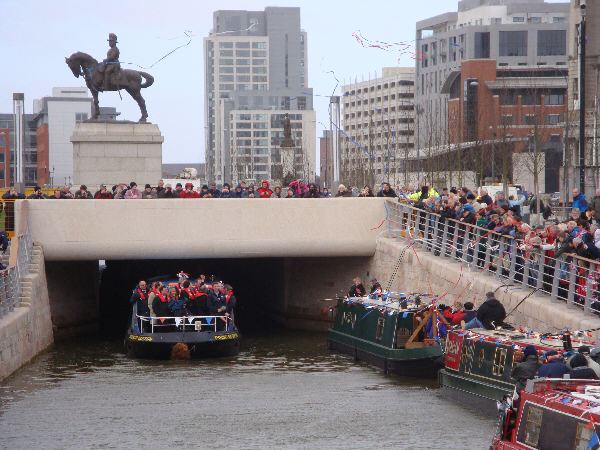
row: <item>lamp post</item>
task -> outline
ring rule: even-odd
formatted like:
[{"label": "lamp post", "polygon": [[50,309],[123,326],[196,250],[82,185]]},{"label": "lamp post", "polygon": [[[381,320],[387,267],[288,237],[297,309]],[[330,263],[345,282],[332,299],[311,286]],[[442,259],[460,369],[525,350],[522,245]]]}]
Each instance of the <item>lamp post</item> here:
[{"label": "lamp post", "polygon": [[585,194],[585,66],[586,44],[586,0],[581,0],[580,4],[581,14],[580,32],[579,35],[580,55],[579,96],[579,109],[580,113],[579,134],[579,164],[580,168],[579,172],[580,192]]}]

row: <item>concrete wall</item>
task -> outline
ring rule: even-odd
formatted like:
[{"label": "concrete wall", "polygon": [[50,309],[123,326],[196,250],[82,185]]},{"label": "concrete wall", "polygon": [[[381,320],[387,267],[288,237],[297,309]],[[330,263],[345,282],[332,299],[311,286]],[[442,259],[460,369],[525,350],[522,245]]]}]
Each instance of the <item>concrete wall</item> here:
[{"label": "concrete wall", "polygon": [[340,198],[336,199],[217,199],[194,200],[190,199],[53,201],[25,200],[16,202],[17,214],[27,203],[29,207],[29,224],[33,240],[43,246],[46,260],[50,260],[149,259],[286,257],[317,257],[372,256],[375,250],[377,227],[386,216],[382,198]]},{"label": "concrete wall", "polygon": [[0,380],[4,379],[53,343],[52,323],[50,319],[50,309],[42,249],[35,245],[31,266],[32,272],[24,278],[22,301],[21,306],[0,319]]}]

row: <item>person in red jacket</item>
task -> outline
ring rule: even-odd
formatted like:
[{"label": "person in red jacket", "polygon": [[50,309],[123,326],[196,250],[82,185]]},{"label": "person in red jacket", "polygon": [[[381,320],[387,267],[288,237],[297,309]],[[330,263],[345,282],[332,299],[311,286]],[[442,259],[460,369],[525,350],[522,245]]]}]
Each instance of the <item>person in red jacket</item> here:
[{"label": "person in red jacket", "polygon": [[257,192],[260,196],[260,198],[270,198],[273,193],[273,192],[270,188],[270,186],[268,180],[262,180],[261,184],[261,188],[257,190]]},{"label": "person in red jacket", "polygon": [[185,184],[185,190],[181,191],[179,194],[180,198],[200,198],[198,192],[194,191],[193,188],[193,184],[189,182]]}]

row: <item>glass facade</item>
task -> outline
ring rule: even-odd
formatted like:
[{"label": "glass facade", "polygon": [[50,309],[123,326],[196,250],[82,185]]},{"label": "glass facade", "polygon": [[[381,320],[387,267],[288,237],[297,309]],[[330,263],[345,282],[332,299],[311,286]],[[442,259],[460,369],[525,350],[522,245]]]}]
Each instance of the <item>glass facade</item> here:
[{"label": "glass facade", "polygon": [[528,31],[499,31],[499,56],[527,56],[527,43]]}]

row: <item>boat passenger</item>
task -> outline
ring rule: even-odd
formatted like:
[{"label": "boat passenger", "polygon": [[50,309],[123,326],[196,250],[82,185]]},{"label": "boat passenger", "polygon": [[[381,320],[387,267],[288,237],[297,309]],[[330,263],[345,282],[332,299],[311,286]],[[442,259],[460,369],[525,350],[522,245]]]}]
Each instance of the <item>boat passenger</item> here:
[{"label": "boat passenger", "polygon": [[562,378],[565,374],[569,373],[569,369],[564,362],[561,354],[554,350],[551,350],[545,353],[546,363],[539,367],[536,374],[540,377],[557,378]]},{"label": "boat passenger", "polygon": [[140,280],[138,286],[134,289],[130,299],[130,304],[136,304],[136,312],[138,316],[142,316],[146,317],[150,316],[150,310],[148,306],[148,293],[146,289],[147,286],[145,280]]},{"label": "boat passenger", "polygon": [[486,300],[479,308],[476,314],[476,317],[465,325],[465,329],[478,328],[484,328],[489,330],[493,330],[503,322],[506,317],[506,313],[503,306],[495,297],[493,292],[488,292],[486,295]]},{"label": "boat passenger", "polygon": [[[207,300],[208,312],[209,316],[222,316],[226,315],[226,310],[227,310],[225,297],[221,291],[221,285],[218,281],[213,283],[213,287],[211,291],[209,291]],[[224,329],[225,322],[222,320],[217,320],[217,329]]]},{"label": "boat passenger", "polygon": [[160,286],[157,291],[155,296],[153,300],[152,307],[154,314],[158,317],[169,317],[170,313],[168,306],[168,294],[166,286]]},{"label": "boat passenger", "polygon": [[[459,325],[463,322],[468,324],[476,315],[476,311],[473,310],[474,306],[473,302],[465,302],[461,309],[453,313],[452,320],[452,325]],[[459,305],[460,303],[459,301],[455,306]]]},{"label": "boat passenger", "polygon": [[371,281],[372,285],[371,286],[370,292],[372,295],[375,291],[379,290],[380,292],[382,289],[381,285],[378,282],[376,278],[372,278]]},{"label": "boat passenger", "polygon": [[148,295],[148,304],[150,312],[150,317],[155,317],[156,315],[153,309],[153,303],[154,299],[158,293],[159,290],[162,285],[161,281],[156,281],[152,283],[151,288]]},{"label": "boat passenger", "polygon": [[[587,366],[594,371],[597,377],[600,378],[600,366],[590,355],[590,347],[586,345],[581,345],[578,350],[578,354],[582,354],[586,358],[587,362]],[[573,369],[572,363],[575,355],[573,355],[567,360],[566,364],[569,369]]]},{"label": "boat passenger", "polygon": [[597,379],[599,378],[594,371],[594,370],[588,367],[588,362],[585,356],[580,353],[576,353],[570,361],[572,369],[570,371],[570,377],[573,379]]},{"label": "boat passenger", "polygon": [[226,283],[224,286],[223,292],[225,296],[226,307],[226,311],[229,316],[232,317],[237,306],[237,300],[233,292],[232,286]]},{"label": "boat passenger", "polygon": [[360,278],[358,277],[357,277],[353,279],[354,283],[350,288],[349,291],[348,296],[351,297],[362,297],[366,295],[366,291],[364,287]]},{"label": "boat passenger", "polygon": [[518,394],[525,387],[528,379],[533,379],[541,365],[538,358],[538,353],[536,349],[533,345],[527,345],[523,352],[524,359],[514,367],[511,373],[511,377],[517,381],[516,386]]},{"label": "boat passenger", "polygon": [[185,301],[179,297],[176,287],[171,287],[169,290],[168,306],[169,310],[173,316],[178,317],[184,316],[186,314],[185,305]]}]

